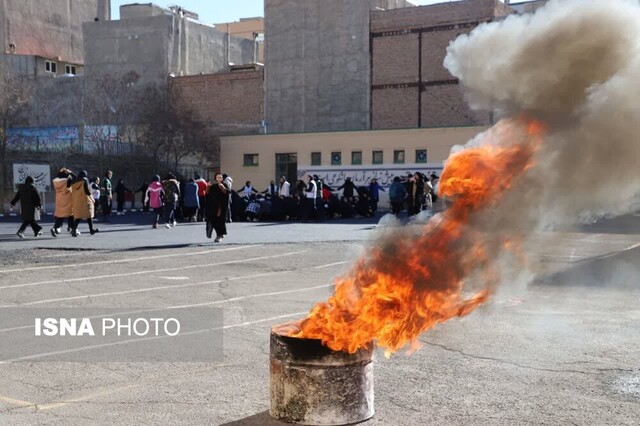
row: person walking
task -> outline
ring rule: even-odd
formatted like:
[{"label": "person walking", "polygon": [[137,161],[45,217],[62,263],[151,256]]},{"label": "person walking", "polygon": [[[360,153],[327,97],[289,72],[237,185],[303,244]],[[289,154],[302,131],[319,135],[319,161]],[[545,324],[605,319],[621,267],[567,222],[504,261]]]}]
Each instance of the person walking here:
[{"label": "person walking", "polygon": [[19,200],[21,204],[21,213],[22,223],[16,235],[20,238],[24,238],[24,232],[29,224],[31,227],[35,237],[42,235],[42,227],[36,222],[39,215],[39,210],[41,206],[41,200],[36,187],[35,186],[33,177],[27,176],[23,184],[18,185],[18,191],[10,203],[10,207],[13,209]]},{"label": "person walking", "polygon": [[56,237],[60,234],[62,225],[66,218],[68,221],[68,230],[73,229],[74,219],[72,212],[72,202],[71,189],[68,184],[70,180],[74,180],[75,176],[68,168],[61,168],[52,182],[55,192],[55,201],[54,224],[50,231],[52,236]]},{"label": "person walking", "polygon": [[94,199],[92,195],[86,171],[82,170],[75,179],[69,181],[68,185],[71,189],[72,205],[72,209],[74,216],[74,225],[72,228],[72,236],[77,237],[81,235],[78,229],[79,222],[84,219],[87,221],[91,236],[100,231],[98,229],[93,227],[93,219],[95,211]]},{"label": "person walking", "polygon": [[120,177],[114,191],[116,193],[117,215],[124,215],[124,207],[127,189],[125,185],[124,180]]},{"label": "person walking", "polygon": [[144,181],[138,189],[134,191],[134,195],[139,192],[141,193],[141,201],[143,208],[143,213],[148,213],[149,209],[149,205],[145,201],[146,196],[146,192],[148,188],[149,185],[147,181]]},{"label": "person walking", "polygon": [[153,215],[154,219],[152,226],[154,229],[157,228],[159,219],[162,213],[163,206],[164,192],[162,183],[160,181],[160,176],[156,174],[147,189],[144,202],[149,205],[149,207],[153,209],[154,213]]},{"label": "person walking", "polygon": [[[101,193],[100,182],[100,177],[96,177],[90,180],[90,187],[94,201],[94,209],[96,208],[95,206],[100,206],[100,197]],[[97,220],[94,216],[94,222]],[[94,215],[95,217],[95,213],[94,211]]]},{"label": "person walking", "polygon": [[166,228],[175,227],[177,223],[175,217],[176,207],[180,198],[180,190],[178,182],[175,175],[169,172],[162,184],[164,192],[164,204],[165,224]]},{"label": "person walking", "polygon": [[112,207],[112,186],[111,179],[113,175],[112,170],[107,170],[104,175],[104,179],[101,184],[100,204],[102,209],[103,219],[104,222],[108,222],[109,217],[111,213]]},{"label": "person walking", "polygon": [[232,211],[233,197],[234,193],[232,187],[233,189],[233,181],[232,177],[227,175],[228,174],[223,174],[223,183],[228,191],[228,203],[226,215],[226,223],[232,223],[233,217]]},{"label": "person walking", "polygon": [[194,178],[195,182],[198,186],[199,208],[197,216],[197,221],[205,221],[205,198],[207,191],[208,185],[207,181],[200,176],[201,175],[196,174]]},{"label": "person walking", "polygon": [[220,242],[227,233],[226,226],[226,212],[228,205],[228,189],[223,183],[223,177],[221,173],[216,173],[214,182],[208,186],[208,188],[205,200],[206,206],[205,210],[206,214],[206,237],[211,239],[214,229],[216,233],[215,242]]},{"label": "person walking", "polygon": [[184,216],[187,221],[192,222],[197,222],[197,213],[199,208],[198,187],[195,182],[194,178],[190,178],[188,182],[185,184],[184,195]]}]

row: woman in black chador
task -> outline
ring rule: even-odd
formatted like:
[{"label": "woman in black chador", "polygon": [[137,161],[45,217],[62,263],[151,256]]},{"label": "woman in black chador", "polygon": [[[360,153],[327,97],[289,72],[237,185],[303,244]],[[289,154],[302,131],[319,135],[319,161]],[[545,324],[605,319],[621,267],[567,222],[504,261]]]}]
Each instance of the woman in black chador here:
[{"label": "woman in black chador", "polygon": [[11,208],[15,207],[16,203],[20,200],[21,204],[21,216],[23,221],[17,233],[18,238],[24,238],[24,232],[29,225],[30,225],[36,237],[42,235],[42,227],[36,222],[36,211],[39,211],[41,204],[41,199],[35,186],[33,177],[27,176],[23,184],[18,185],[18,190],[15,196],[10,203]]},{"label": "woman in black chador", "polygon": [[208,238],[212,237],[213,229],[216,233],[215,242],[219,242],[227,233],[226,228],[226,213],[228,206],[227,197],[228,191],[227,187],[223,184],[223,179],[222,174],[217,173],[213,182],[208,185],[205,201],[206,223],[206,234]]}]

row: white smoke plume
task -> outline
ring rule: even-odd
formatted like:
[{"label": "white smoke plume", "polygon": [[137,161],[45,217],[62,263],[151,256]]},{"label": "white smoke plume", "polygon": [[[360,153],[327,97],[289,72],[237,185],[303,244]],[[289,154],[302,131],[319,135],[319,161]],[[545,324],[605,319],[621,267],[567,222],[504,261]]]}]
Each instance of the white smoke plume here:
[{"label": "white smoke plume", "polygon": [[[465,87],[470,105],[475,109],[496,110],[503,118],[525,113],[546,123],[549,129],[543,146],[537,156],[536,164],[505,201],[508,206],[521,210],[517,217],[531,219],[543,227],[629,212],[640,194],[640,6],[637,0],[552,0],[533,15],[512,15],[502,21],[481,25],[468,35],[459,36],[448,48],[444,65]],[[515,210],[507,208],[512,220]]]}]

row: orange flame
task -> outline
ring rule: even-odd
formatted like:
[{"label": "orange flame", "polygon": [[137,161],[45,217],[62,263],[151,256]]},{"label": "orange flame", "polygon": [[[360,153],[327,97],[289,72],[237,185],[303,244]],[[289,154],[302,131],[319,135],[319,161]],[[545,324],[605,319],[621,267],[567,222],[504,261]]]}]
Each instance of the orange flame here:
[{"label": "orange flame", "polygon": [[[537,121],[521,119],[500,122],[485,137],[485,145],[460,151],[449,158],[440,179],[439,192],[451,205],[444,212],[427,223],[420,234],[411,238],[395,238],[383,237],[366,256],[358,260],[351,271],[337,280],[334,293],[328,301],[316,304],[300,325],[300,331],[290,333],[296,337],[318,339],[331,349],[353,353],[375,341],[378,346],[385,348],[388,355],[409,344],[416,346],[418,336],[438,323],[468,314],[489,298],[491,285],[497,283],[499,276],[491,266],[497,250],[510,243],[491,244],[491,237],[474,229],[471,219],[475,213],[495,206],[516,181],[533,163],[533,157],[540,144],[543,125]],[[485,287],[469,297],[465,297],[465,279],[477,272]]]}]

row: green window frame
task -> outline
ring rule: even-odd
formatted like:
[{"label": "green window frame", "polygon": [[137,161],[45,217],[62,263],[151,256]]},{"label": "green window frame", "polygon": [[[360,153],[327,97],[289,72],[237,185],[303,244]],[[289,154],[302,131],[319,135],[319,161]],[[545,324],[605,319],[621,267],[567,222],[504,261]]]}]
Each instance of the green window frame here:
[{"label": "green window frame", "polygon": [[243,162],[243,166],[250,167],[258,166],[259,164],[259,154],[244,154]]},{"label": "green window frame", "polygon": [[342,163],[342,159],[341,152],[332,152],[331,155],[331,165],[341,165]]},{"label": "green window frame", "polygon": [[321,165],[322,161],[322,157],[321,152],[312,152],[311,155],[311,165],[313,166],[317,166]]},{"label": "green window frame", "polygon": [[393,159],[394,160],[394,164],[404,164],[405,162],[405,150],[394,150]]}]

